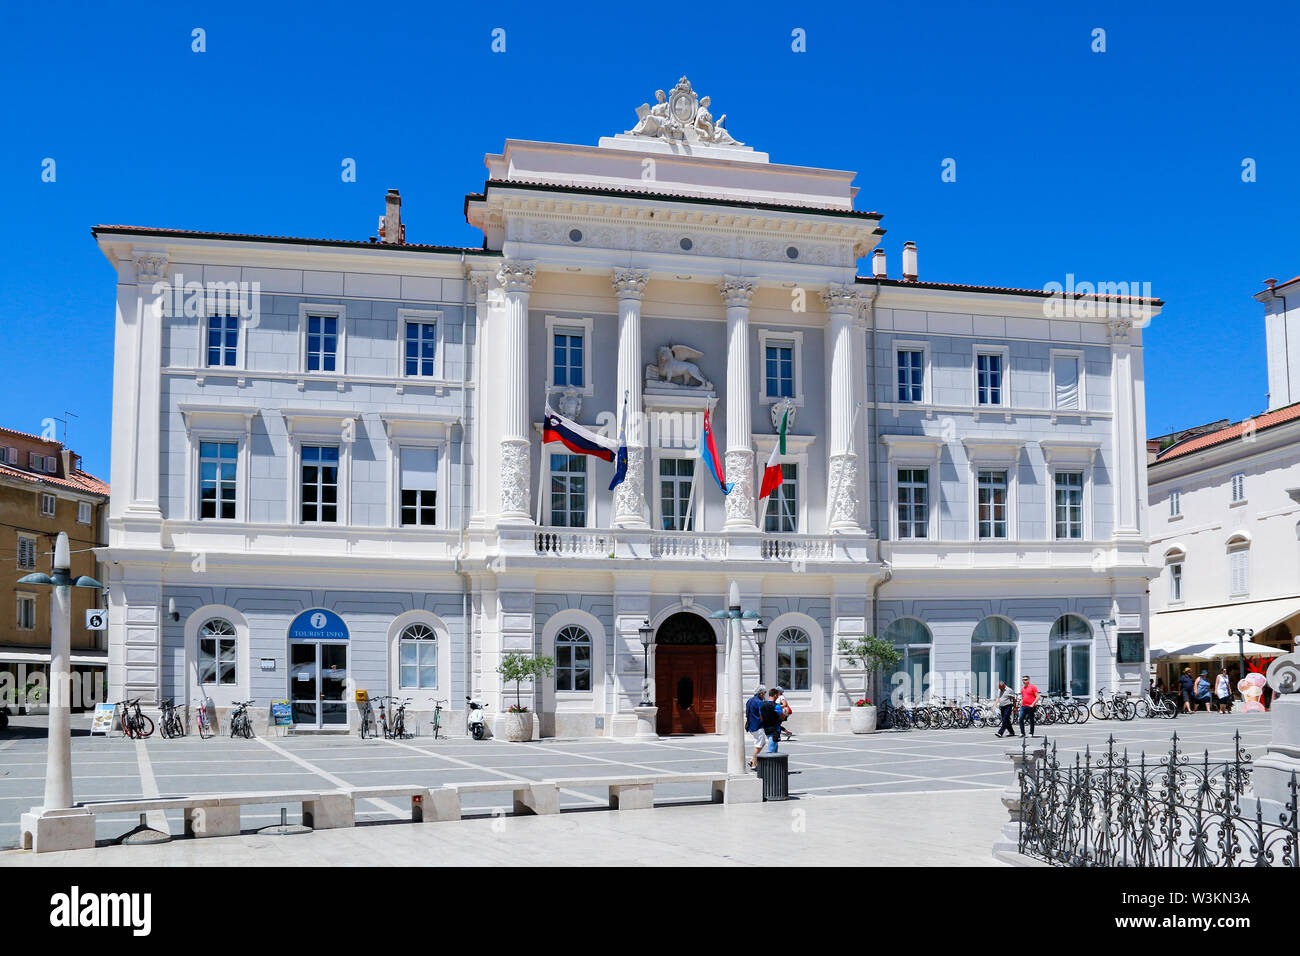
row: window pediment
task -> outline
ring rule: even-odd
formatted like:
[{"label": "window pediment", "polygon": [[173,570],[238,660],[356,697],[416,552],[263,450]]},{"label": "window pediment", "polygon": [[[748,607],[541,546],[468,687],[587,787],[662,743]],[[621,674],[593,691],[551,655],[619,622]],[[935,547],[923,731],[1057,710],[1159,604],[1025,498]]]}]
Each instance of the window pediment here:
[{"label": "window pediment", "polygon": [[1012,438],[966,438],[962,440],[969,461],[973,464],[991,464],[1013,466],[1017,464],[1022,450],[1025,444],[1024,440]]},{"label": "window pediment", "polygon": [[1039,442],[1048,465],[1090,465],[1102,444],[1098,441],[1074,440],[1044,440]]}]

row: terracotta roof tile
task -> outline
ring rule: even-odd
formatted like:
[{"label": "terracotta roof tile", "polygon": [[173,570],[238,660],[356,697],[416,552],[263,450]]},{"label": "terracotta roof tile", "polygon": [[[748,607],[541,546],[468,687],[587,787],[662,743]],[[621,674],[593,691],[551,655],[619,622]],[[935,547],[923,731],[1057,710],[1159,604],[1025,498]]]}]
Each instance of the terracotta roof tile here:
[{"label": "terracotta roof tile", "polygon": [[[880,278],[872,276],[856,276],[858,283],[874,283],[901,288],[927,288],[943,290],[967,290],[992,293],[1004,293],[1040,296],[1046,298],[1061,294],[1041,289],[1030,289],[1014,287],[1003,287],[927,281]],[[1099,296],[1095,294],[1074,293],[1069,298],[1076,299],[1118,299],[1122,301],[1133,301],[1163,306],[1164,301],[1158,298]]]},{"label": "terracotta roof tile", "polygon": [[1292,421],[1300,420],[1300,403],[1295,403],[1242,421],[1222,429],[1194,436],[1171,446],[1159,455],[1154,463],[1157,464],[1239,438],[1245,433],[1248,424],[1252,425],[1255,433]]},{"label": "terracotta roof tile", "polygon": [[74,470],[71,476],[65,478],[28,472],[5,464],[0,464],[0,475],[20,479],[36,484],[45,484],[73,491],[107,497],[109,493],[109,486],[99,479],[80,470]]},{"label": "terracotta roof tile", "polygon": [[324,244],[392,250],[409,250],[483,253],[483,249],[476,247],[444,246],[428,244],[371,242],[367,240],[334,239],[262,234],[248,234],[117,224],[102,224],[92,227],[92,235],[98,237],[100,233],[119,233],[181,238],[191,237],[273,242],[277,241],[301,244]]}]

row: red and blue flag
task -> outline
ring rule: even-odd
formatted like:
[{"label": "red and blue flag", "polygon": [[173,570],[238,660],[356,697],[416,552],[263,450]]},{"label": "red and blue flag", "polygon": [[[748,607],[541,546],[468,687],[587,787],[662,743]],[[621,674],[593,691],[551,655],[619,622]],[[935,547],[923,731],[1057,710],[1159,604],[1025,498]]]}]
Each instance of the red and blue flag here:
[{"label": "red and blue flag", "polygon": [[729,495],[734,485],[725,481],[723,472],[717,452],[711,424],[710,414],[707,409],[704,415],[703,428],[700,441],[699,453],[709,474],[714,478],[724,495]]}]

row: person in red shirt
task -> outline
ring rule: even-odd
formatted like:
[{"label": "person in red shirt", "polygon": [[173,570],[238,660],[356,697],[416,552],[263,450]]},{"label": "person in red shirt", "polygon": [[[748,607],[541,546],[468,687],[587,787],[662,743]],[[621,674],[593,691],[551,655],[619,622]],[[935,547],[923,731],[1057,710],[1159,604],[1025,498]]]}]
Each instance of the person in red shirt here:
[{"label": "person in red shirt", "polygon": [[1037,687],[1031,683],[1029,676],[1025,675],[1022,679],[1021,700],[1019,719],[1020,735],[1025,736],[1025,722],[1027,717],[1029,722],[1029,735],[1035,735],[1035,724],[1036,702],[1040,692]]}]

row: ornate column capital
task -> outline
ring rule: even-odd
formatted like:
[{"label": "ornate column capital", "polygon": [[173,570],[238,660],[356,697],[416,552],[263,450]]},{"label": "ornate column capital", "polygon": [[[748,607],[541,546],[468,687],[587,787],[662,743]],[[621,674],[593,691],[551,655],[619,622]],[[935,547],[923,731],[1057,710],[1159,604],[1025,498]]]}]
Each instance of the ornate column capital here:
[{"label": "ornate column capital", "polygon": [[853,316],[858,312],[861,302],[857,289],[852,286],[832,283],[828,285],[826,289],[819,294],[821,299],[829,311],[833,313],[847,313]]},{"label": "ornate column capital", "polygon": [[626,269],[613,269],[611,283],[617,298],[621,299],[630,298],[639,299],[643,296],[645,287],[649,279],[649,272]]},{"label": "ornate column capital", "polygon": [[731,276],[724,276],[718,287],[724,302],[727,307],[739,306],[748,307],[756,290],[756,284],[755,280]]},{"label": "ornate column capital", "polygon": [[497,279],[506,293],[530,291],[536,277],[536,269],[533,264],[517,261],[508,260],[502,262],[497,273]]},{"label": "ornate column capital", "polygon": [[1108,322],[1109,336],[1112,344],[1128,344],[1130,333],[1133,327],[1133,323],[1131,319],[1123,318],[1118,319],[1113,319]]},{"label": "ornate column capital", "polygon": [[491,276],[488,272],[467,272],[467,278],[476,298],[479,299],[486,297],[489,289]]},{"label": "ornate column capital", "polygon": [[135,253],[134,258],[137,283],[151,283],[165,280],[168,263],[168,257],[165,252],[157,251]]}]

